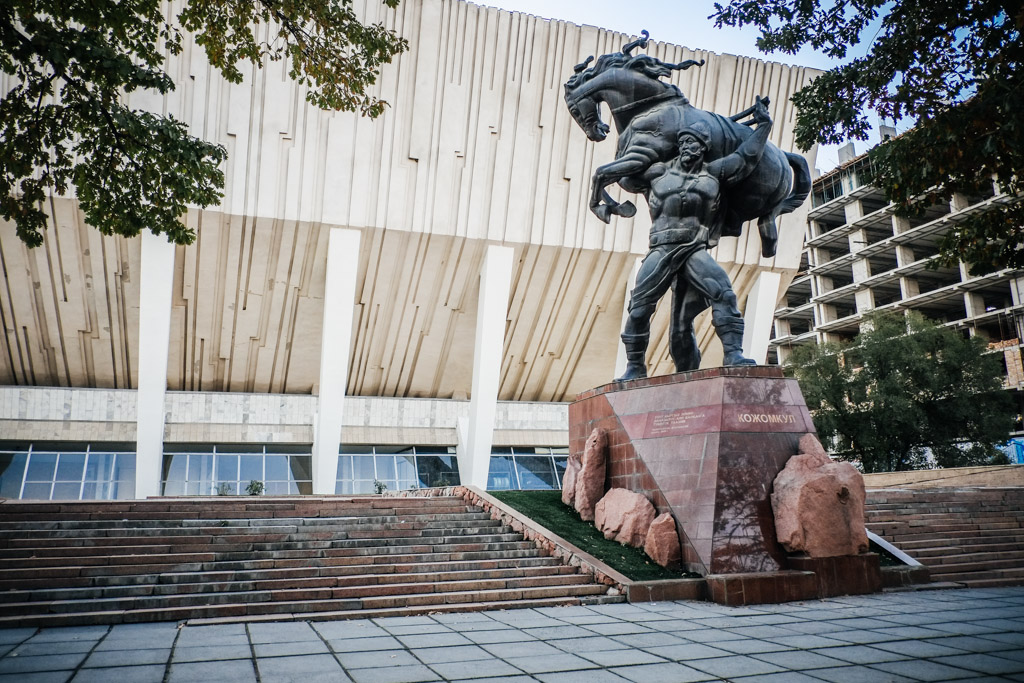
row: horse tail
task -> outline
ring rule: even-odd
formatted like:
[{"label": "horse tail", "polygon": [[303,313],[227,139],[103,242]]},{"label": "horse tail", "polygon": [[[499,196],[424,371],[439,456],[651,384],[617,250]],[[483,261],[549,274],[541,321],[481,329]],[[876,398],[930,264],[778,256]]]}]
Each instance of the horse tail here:
[{"label": "horse tail", "polygon": [[785,155],[793,172],[793,189],[789,196],[780,204],[779,214],[790,213],[802,205],[810,193],[812,184],[807,161],[802,155],[786,152]]}]

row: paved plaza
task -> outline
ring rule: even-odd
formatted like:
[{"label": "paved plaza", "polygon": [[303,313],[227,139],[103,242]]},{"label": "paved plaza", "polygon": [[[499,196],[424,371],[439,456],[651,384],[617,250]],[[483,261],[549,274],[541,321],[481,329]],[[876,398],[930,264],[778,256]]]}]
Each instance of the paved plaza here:
[{"label": "paved plaza", "polygon": [[424,681],[585,682],[624,681],[681,683],[695,681],[831,681],[847,683],[887,681],[1001,680],[1024,681],[1024,587],[885,594],[740,608],[697,602],[619,604],[340,621],[262,623],[180,627],[174,623],[0,630],[0,681],[111,683],[203,681],[355,681],[359,683],[394,683]]}]

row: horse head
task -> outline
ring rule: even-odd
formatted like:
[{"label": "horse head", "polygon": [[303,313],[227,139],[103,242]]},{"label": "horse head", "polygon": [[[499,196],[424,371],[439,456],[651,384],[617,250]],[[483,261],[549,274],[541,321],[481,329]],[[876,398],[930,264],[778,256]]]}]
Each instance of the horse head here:
[{"label": "horse head", "polygon": [[574,73],[564,85],[566,105],[574,119],[591,141],[600,142],[607,137],[609,126],[601,120],[600,102],[607,103],[620,133],[636,115],[665,100],[674,99],[686,100],[677,87],[659,80],[673,71],[703,65],[703,61],[687,60],[678,64],[665,63],[646,54],[630,55],[631,50],[638,46],[646,47],[648,33],[643,31],[643,37],[624,46],[621,52],[602,55],[591,68],[592,56],[574,68]]}]

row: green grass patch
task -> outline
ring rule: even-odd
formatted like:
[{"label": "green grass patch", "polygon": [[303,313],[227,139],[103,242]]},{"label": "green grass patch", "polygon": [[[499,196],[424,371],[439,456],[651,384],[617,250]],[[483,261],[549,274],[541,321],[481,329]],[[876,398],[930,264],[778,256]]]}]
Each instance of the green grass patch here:
[{"label": "green grass patch", "polygon": [[562,503],[560,490],[548,491],[492,491],[488,493],[541,525],[635,581],[643,581],[697,577],[697,574],[666,569],[653,562],[642,550],[608,540],[590,523],[583,521],[575,510]]}]

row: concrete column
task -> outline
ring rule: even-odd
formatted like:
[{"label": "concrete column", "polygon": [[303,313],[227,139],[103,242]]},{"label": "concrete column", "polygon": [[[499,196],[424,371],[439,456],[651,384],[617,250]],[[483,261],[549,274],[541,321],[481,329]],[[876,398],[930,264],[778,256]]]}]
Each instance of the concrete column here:
[{"label": "concrete column", "polygon": [[137,432],[135,497],[142,498],[160,495],[160,482],[162,469],[169,340],[175,247],[165,236],[142,231],[141,238],[139,334],[137,392]]},{"label": "concrete column", "polygon": [[317,495],[330,495],[335,493],[343,409],[350,355],[354,307],[358,268],[360,231],[331,227],[328,240],[327,259],[317,412],[315,416],[312,454],[313,476],[313,493]]},{"label": "concrete column", "polygon": [[[635,286],[636,277],[643,259],[642,257],[637,257],[629,274],[627,280],[623,307],[622,322],[620,326],[620,330],[624,329],[629,313],[629,304],[632,290]],[[617,350],[615,367],[612,377],[617,378],[624,374],[627,362],[625,348],[620,339],[617,345]]]},{"label": "concrete column", "polygon": [[510,247],[491,245],[487,249],[480,277],[469,416],[465,440],[459,439],[457,451],[461,483],[486,489],[492,443],[510,288],[512,275],[514,250]]},{"label": "concrete column", "polygon": [[765,363],[772,330],[781,279],[780,273],[762,270],[748,295],[744,313],[744,331],[742,348],[745,355],[760,364]]}]

